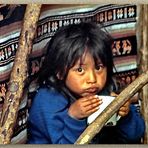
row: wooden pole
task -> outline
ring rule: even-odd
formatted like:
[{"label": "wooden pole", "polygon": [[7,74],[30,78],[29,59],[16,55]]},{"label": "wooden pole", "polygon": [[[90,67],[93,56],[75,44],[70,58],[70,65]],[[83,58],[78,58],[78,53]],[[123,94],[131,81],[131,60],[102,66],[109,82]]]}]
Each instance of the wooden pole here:
[{"label": "wooden pole", "polygon": [[[148,70],[148,5],[144,4],[145,5],[138,5],[137,8],[137,22],[136,33],[137,37],[138,57],[138,65],[139,75],[147,70]],[[145,120],[146,127],[144,139],[144,144],[148,144],[148,85],[145,85],[142,89],[140,93],[140,97],[142,100],[141,107],[141,111]]]},{"label": "wooden pole", "polygon": [[6,94],[6,98],[4,102],[1,119],[0,124],[0,144],[9,144],[11,140],[11,135],[12,137],[14,125],[16,121],[18,109],[21,99],[23,92],[24,87],[26,78],[27,78],[27,68],[28,55],[30,54],[32,47],[32,42],[34,38],[35,33],[38,19],[39,17],[41,6],[40,4],[28,4],[26,8],[25,16],[24,17],[24,21],[20,37],[19,41],[19,45],[17,51],[13,67],[11,74],[9,83],[8,90]]},{"label": "wooden pole", "polygon": [[127,88],[126,88],[115,98],[113,102],[107,106],[101,114],[92,122],[80,136],[75,143],[76,144],[88,144],[97,133],[99,133],[99,132],[107,121],[121,106],[139,90],[147,83],[148,83],[148,71],[146,71],[146,72],[142,74],[137,78],[130,84],[129,84]]}]

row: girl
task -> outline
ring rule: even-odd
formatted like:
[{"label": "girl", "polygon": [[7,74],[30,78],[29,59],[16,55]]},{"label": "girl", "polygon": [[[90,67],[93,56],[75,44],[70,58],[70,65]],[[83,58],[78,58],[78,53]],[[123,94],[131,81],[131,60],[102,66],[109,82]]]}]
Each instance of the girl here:
[{"label": "girl", "polygon": [[[96,94],[101,95],[110,95],[112,88],[113,60],[111,46],[111,39],[109,35],[98,26],[92,23],[81,23],[79,24],[66,26],[59,29],[50,41],[48,45],[48,51],[39,75],[39,83],[40,87],[33,101],[29,115],[29,132],[28,143],[33,144],[41,144],[45,143],[52,144],[73,144],[78,138],[87,126],[87,117],[99,109],[99,105],[103,102],[98,98]],[[135,143],[140,140],[144,133],[144,121],[136,111],[133,105],[130,105],[130,99],[119,109],[118,114],[122,117],[118,122],[117,126],[103,129],[92,141],[92,143]]]}]

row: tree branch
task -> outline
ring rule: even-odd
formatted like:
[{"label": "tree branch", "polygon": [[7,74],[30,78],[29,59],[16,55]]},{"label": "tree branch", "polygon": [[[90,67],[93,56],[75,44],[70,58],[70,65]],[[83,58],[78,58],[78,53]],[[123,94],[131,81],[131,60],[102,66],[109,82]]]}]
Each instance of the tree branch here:
[{"label": "tree branch", "polygon": [[107,106],[101,114],[92,122],[80,136],[75,143],[76,144],[85,144],[90,143],[90,142],[97,133],[99,133],[99,132],[110,117],[116,112],[117,112],[120,107],[131,97],[137,92],[146,84],[148,83],[148,71],[146,71],[146,72],[142,74],[137,78],[126,88],[115,98],[113,102]]},{"label": "tree branch", "polygon": [[23,27],[21,33],[20,39],[19,40],[19,44],[15,58],[14,64],[12,70],[9,83],[8,90],[6,94],[6,98],[4,102],[1,119],[0,124],[0,144],[6,144],[10,143],[11,137],[13,133],[13,129],[16,121],[18,109],[21,99],[23,92],[24,87],[26,78],[27,78],[27,65],[28,57],[31,51],[32,47],[32,42],[34,38],[35,33],[38,19],[39,17],[41,6],[40,4],[28,4],[26,8],[26,12],[25,13]]}]

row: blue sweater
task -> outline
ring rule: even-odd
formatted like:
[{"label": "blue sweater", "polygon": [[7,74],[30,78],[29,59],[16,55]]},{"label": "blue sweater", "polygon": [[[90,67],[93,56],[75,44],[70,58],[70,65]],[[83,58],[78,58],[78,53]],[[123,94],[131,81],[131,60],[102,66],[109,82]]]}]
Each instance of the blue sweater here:
[{"label": "blue sweater", "polygon": [[[82,133],[84,131],[87,126],[87,119],[79,120],[72,118],[68,113],[68,102],[66,98],[62,95],[57,92],[50,90],[46,88],[41,88],[36,95],[33,102],[29,113],[28,126],[28,132],[29,134],[27,143],[34,144],[74,144],[74,143]],[[103,128],[99,133],[92,141],[92,143],[135,143],[140,140],[144,133],[145,127],[144,121],[136,110],[135,106],[131,105],[131,109],[129,115],[120,119],[117,125],[117,126],[109,128]]]}]

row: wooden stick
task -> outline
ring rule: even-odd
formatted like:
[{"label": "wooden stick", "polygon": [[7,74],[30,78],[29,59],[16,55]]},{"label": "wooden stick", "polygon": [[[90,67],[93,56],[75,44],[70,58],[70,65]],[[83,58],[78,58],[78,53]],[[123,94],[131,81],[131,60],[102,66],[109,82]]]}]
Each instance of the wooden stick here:
[{"label": "wooden stick", "polygon": [[[141,4],[137,6],[137,23],[136,27],[137,47],[137,57],[138,71],[140,75],[142,73],[148,69],[148,5],[144,4]],[[148,144],[148,85],[145,85],[142,89],[140,93],[139,94],[140,98],[142,99],[141,104],[141,112],[145,120],[146,130],[145,129],[145,134],[143,142],[144,144]]]},{"label": "wooden stick", "polygon": [[80,136],[75,143],[76,144],[85,144],[90,143],[90,142],[95,135],[99,132],[107,121],[123,104],[137,92],[146,84],[148,83],[148,71],[146,71],[146,72],[142,74],[137,78],[126,88],[115,98],[113,102],[107,106],[101,114],[92,122]]},{"label": "wooden stick", "polygon": [[19,45],[17,51],[14,63],[11,74],[9,83],[8,90],[6,94],[6,98],[4,102],[1,119],[0,124],[0,144],[9,144],[11,140],[11,135],[12,137],[14,125],[16,121],[18,109],[21,99],[23,92],[24,87],[26,78],[27,78],[27,65],[28,57],[31,51],[32,47],[32,41],[33,41],[36,29],[41,7],[41,4],[28,4],[26,8],[25,16],[24,17],[24,21],[22,29],[21,34],[19,41]]}]

